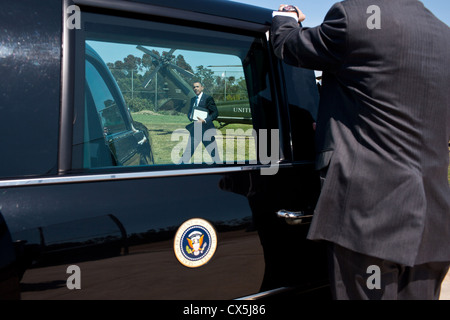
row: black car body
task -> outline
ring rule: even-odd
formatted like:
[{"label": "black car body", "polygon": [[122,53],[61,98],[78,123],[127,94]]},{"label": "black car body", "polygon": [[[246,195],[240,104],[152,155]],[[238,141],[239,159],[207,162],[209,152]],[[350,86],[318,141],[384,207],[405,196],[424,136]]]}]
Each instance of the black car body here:
[{"label": "black car body", "polygon": [[[0,137],[0,213],[4,220],[1,236],[1,292],[18,291],[10,284],[20,281],[21,299],[222,299],[267,297],[267,293],[306,295],[323,292],[327,285],[325,252],[321,244],[307,241],[308,223],[320,190],[319,178],[314,169],[314,120],[319,98],[313,71],[289,67],[272,56],[267,35],[272,11],[228,1],[115,1],[85,0],[69,1],[51,0],[43,1],[23,0],[4,4],[0,16],[1,32]],[[183,50],[183,56],[210,62],[218,56],[225,63],[238,60],[239,67],[234,78],[226,78],[224,84],[242,91],[223,95],[223,100],[235,99],[251,112],[252,124],[244,123],[232,133],[223,131],[222,140],[230,144],[244,135],[248,142],[242,156],[237,150],[230,160],[217,163],[202,161],[181,164],[169,160],[176,153],[165,149],[169,136],[183,138],[175,129],[184,128],[187,117],[176,114],[129,111],[119,79],[130,72],[109,70],[105,61],[109,46],[129,50],[137,46]],[[155,79],[149,100],[156,102],[164,92],[166,100],[187,101],[189,96],[169,84],[160,88]],[[223,88],[218,77],[211,76],[213,92],[218,101]],[[192,234],[205,230],[196,249],[194,237],[181,239],[190,230]],[[185,223],[208,222],[210,227],[194,225],[184,229]],[[292,219],[279,210],[305,214]],[[180,249],[189,260],[183,264]],[[145,75],[131,73],[131,80]],[[149,74],[157,66],[147,65]],[[11,254],[12,246],[15,250],[15,260]],[[201,250],[209,251],[207,259]]]}]

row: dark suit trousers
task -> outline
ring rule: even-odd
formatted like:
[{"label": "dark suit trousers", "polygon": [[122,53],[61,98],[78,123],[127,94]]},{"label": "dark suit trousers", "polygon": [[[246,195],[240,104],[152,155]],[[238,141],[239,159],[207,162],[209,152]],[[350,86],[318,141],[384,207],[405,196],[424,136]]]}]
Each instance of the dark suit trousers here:
[{"label": "dark suit trousers", "polygon": [[204,140],[204,135],[207,130],[215,130],[214,126],[209,126],[203,125],[198,122],[194,122],[186,127],[189,133],[189,139],[187,144],[186,149],[182,157],[183,163],[188,163],[197,148],[200,143],[204,143],[203,144],[210,154],[212,161],[216,163],[220,162],[220,157],[218,153],[216,155],[217,144],[213,135],[210,140]]},{"label": "dark suit trousers", "polygon": [[[339,300],[438,300],[442,282],[449,268],[450,262],[442,262],[428,263],[411,267],[401,265],[388,261],[369,256],[352,251],[330,242],[329,247],[330,279],[333,298]],[[375,286],[377,273],[368,267],[373,266],[379,267],[379,289]]]}]

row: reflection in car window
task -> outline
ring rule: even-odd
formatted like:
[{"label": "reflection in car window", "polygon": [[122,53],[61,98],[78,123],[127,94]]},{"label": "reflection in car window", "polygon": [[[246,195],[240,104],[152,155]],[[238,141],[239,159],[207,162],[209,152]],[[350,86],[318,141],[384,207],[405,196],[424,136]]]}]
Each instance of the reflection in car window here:
[{"label": "reflection in car window", "polygon": [[[118,89],[118,93],[126,106],[126,119],[102,77],[106,76],[86,60],[86,77],[102,127],[107,137],[105,143],[114,151],[121,138],[117,136],[114,147],[108,140],[107,136],[127,131],[126,121],[130,121],[131,130],[143,136],[145,148],[141,148],[139,139],[120,144],[123,153],[135,153],[151,160],[141,161],[136,165],[149,165],[210,164],[258,164],[258,142],[257,133],[259,129],[274,128],[278,125],[270,87],[266,61],[268,57],[264,38],[162,23],[137,21],[124,18],[103,16],[87,13],[85,17],[86,25],[82,30],[86,47],[92,48],[93,55],[103,62]],[[204,96],[209,96],[208,105],[204,102],[197,107],[206,113],[206,118],[200,136],[200,142],[192,154],[192,158],[185,158],[190,139],[194,140],[192,125],[196,93],[192,89],[195,82],[201,82]],[[201,142],[201,138],[215,142],[215,147]],[[209,106],[212,100],[217,109],[214,113]],[[78,129],[79,133],[93,130],[86,130]],[[84,125],[99,125],[91,122]],[[144,156],[139,152],[146,150]]]},{"label": "reflection in car window", "polygon": [[126,126],[119,109],[110,91],[101,75],[93,65],[88,61],[86,61],[86,80],[90,89],[94,102],[95,106],[100,117],[102,127],[105,134],[112,134],[124,131],[126,130]]}]

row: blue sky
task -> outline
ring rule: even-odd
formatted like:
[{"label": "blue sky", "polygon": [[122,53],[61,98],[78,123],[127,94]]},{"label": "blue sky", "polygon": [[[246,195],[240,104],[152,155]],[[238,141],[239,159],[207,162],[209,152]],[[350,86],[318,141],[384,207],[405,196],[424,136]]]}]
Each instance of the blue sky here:
[{"label": "blue sky", "polygon": [[[235,0],[233,1],[255,5],[276,10],[280,4],[288,4],[297,5],[302,12],[306,15],[306,19],[303,24],[305,26],[312,27],[320,24],[328,11],[334,3],[339,2],[336,0],[295,0],[291,2],[288,0]],[[450,25],[450,0],[421,0],[427,8],[440,19],[448,25]],[[413,16],[410,21],[414,23]],[[376,0],[374,0],[374,4],[376,4]]]}]

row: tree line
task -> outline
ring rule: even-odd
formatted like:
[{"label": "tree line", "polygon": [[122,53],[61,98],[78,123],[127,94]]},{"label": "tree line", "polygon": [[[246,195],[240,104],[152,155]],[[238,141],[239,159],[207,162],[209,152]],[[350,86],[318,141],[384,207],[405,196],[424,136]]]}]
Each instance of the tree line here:
[{"label": "tree line", "polygon": [[[141,58],[130,54],[122,60],[118,60],[113,63],[107,63],[108,67],[116,80],[118,85],[121,90],[127,105],[133,112],[144,110],[156,110],[155,104],[157,95],[162,93],[166,90],[167,82],[160,76],[161,81],[152,81],[144,88],[152,73],[158,65],[149,54],[145,53]],[[189,84],[191,84],[195,81],[201,81],[205,88],[205,93],[213,96],[217,103],[228,101],[243,100],[248,99],[245,80],[243,76],[237,78],[233,76],[224,77],[215,75],[212,70],[202,65],[197,66],[194,70],[185,60],[184,55],[170,56],[168,52],[159,52],[152,49],[152,53],[156,56],[164,59],[193,74],[195,76],[189,77],[182,73],[177,74]]]}]

